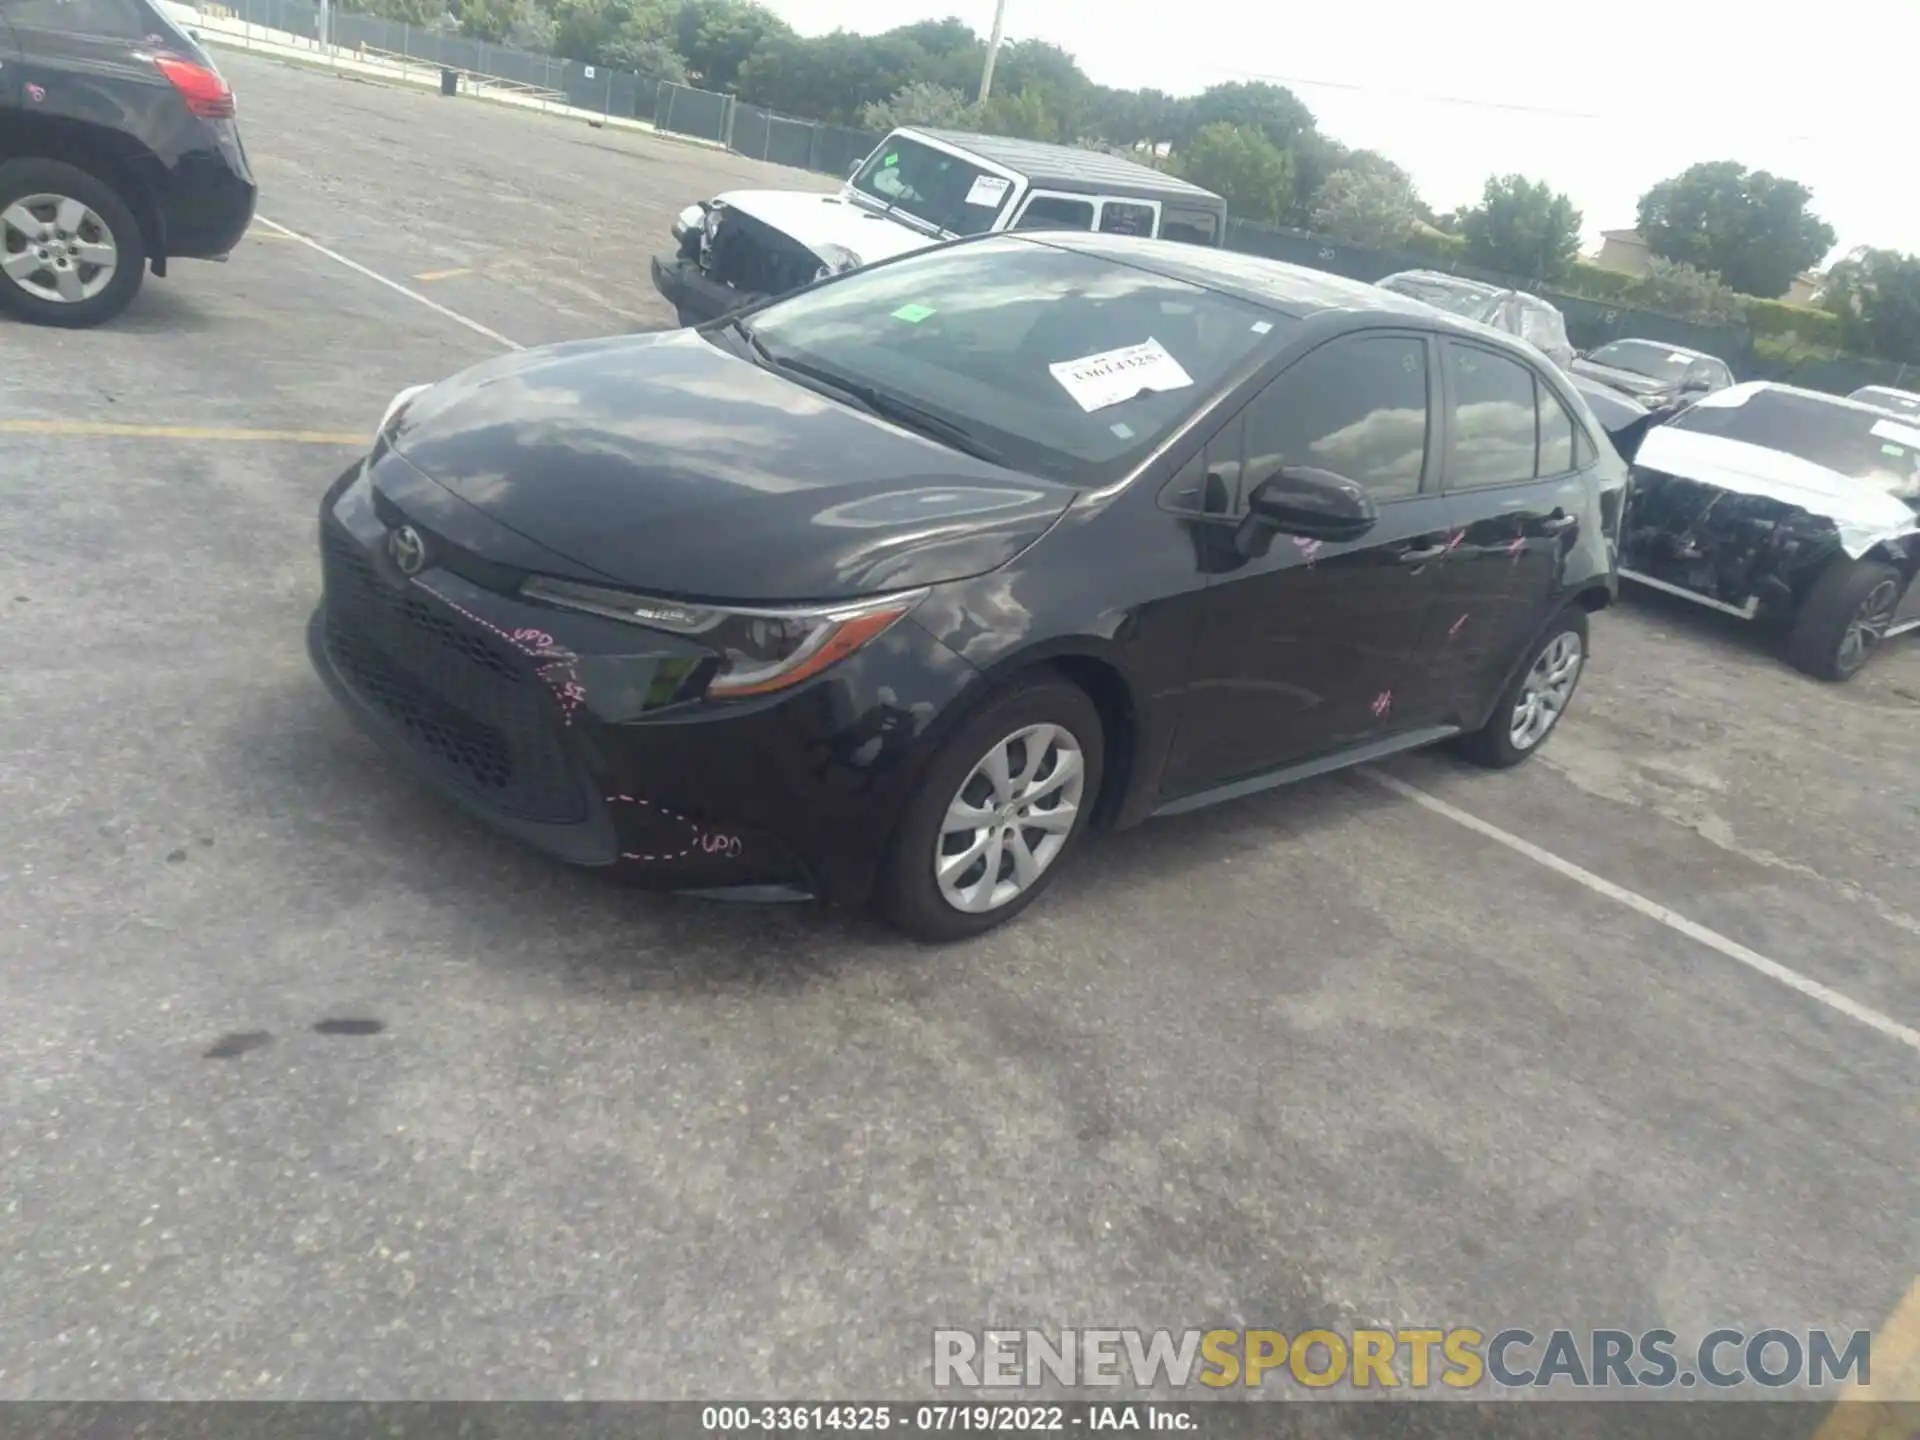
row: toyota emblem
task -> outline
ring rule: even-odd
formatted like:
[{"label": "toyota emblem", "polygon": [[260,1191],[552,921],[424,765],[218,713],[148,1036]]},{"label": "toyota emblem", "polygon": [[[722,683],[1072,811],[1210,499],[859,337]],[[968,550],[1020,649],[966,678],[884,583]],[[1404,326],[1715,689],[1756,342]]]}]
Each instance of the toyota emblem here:
[{"label": "toyota emblem", "polygon": [[426,544],[424,538],[412,526],[402,525],[391,532],[388,541],[389,554],[402,575],[415,576],[424,566],[426,559]]}]

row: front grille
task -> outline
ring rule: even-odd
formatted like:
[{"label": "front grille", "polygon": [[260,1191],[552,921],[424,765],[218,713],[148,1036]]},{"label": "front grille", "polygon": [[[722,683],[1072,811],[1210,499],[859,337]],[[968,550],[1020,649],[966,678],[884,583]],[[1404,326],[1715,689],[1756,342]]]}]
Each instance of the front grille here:
[{"label": "front grille", "polygon": [[510,645],[473,628],[426,600],[413,587],[399,588],[377,573],[372,562],[343,537],[328,532],[323,545],[326,598],[325,638],[328,656],[340,678],[403,737],[432,772],[509,816],[546,823],[575,823],[586,818],[585,805],[557,732],[560,711],[552,689]]},{"label": "front grille", "polygon": [[797,241],[764,223],[733,209],[723,213],[707,258],[707,272],[714,279],[748,294],[783,295],[813,282],[821,266],[821,260]]}]

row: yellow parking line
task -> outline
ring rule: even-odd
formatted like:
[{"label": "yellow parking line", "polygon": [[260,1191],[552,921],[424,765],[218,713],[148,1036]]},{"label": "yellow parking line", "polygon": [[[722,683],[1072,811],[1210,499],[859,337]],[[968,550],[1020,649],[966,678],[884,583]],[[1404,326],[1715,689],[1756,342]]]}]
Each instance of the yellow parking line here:
[{"label": "yellow parking line", "polygon": [[421,273],[412,277],[419,282],[431,282],[473,273],[469,267],[462,267]]},{"label": "yellow parking line", "polygon": [[203,441],[363,446],[369,443],[368,434],[320,431],[180,426],[41,420],[0,420],[0,434],[23,434],[91,438],[140,438]]},{"label": "yellow parking line", "polygon": [[1871,1381],[1864,1387],[1854,1380],[1815,1435],[1815,1440],[1878,1440],[1890,1434],[1911,1435],[1917,1431],[1900,1429],[1901,1424],[1920,1421],[1920,1413],[1906,1416],[1889,1415],[1884,1407],[1891,1403],[1920,1412],[1920,1279],[1916,1281],[1887,1320],[1872,1332]]}]

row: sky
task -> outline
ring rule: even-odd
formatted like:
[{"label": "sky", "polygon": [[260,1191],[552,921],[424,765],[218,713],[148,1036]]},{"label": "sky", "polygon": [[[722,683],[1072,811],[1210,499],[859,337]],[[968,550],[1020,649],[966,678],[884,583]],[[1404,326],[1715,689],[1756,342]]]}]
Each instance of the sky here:
[{"label": "sky", "polygon": [[[1905,145],[1914,136],[1913,57],[1920,54],[1920,5],[1910,0],[1826,0],[1822,3],[1734,4],[1726,0],[1614,0],[1576,5],[1550,0],[1454,0],[1445,6],[1388,0],[1178,0],[1006,0],[1005,38],[1050,40],[1068,50],[1098,84],[1188,93],[1228,80],[1265,79],[1288,85],[1314,111],[1324,132],[1351,146],[1378,149],[1409,172],[1426,201],[1442,212],[1477,200],[1488,175],[1513,172],[1551,181],[1583,210],[1586,249],[1597,249],[1601,230],[1632,228],[1637,199],[1651,184],[1697,161],[1727,159],[1797,179],[1814,192],[1813,209],[1839,232],[1834,258],[1861,244],[1920,252],[1920,176]],[[957,15],[984,36],[991,28],[995,0],[764,0],[803,35],[843,28],[869,34],[914,21]]]}]

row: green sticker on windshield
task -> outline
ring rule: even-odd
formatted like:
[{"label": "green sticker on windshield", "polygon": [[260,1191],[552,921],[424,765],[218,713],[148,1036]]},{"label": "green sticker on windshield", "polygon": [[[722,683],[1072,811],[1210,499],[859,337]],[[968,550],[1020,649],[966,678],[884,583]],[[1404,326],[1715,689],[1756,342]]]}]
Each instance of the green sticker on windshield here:
[{"label": "green sticker on windshield", "polygon": [[1883,444],[1881,448],[1882,453],[1889,456],[1898,457],[1904,456],[1906,452],[1903,447],[1892,444]]},{"label": "green sticker on windshield", "polygon": [[918,324],[935,313],[934,309],[917,303],[908,303],[892,312],[892,317],[910,324]]},{"label": "green sticker on windshield", "polygon": [[899,157],[897,152],[886,155],[883,161],[883,166],[890,167],[897,165]]}]

